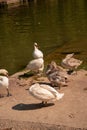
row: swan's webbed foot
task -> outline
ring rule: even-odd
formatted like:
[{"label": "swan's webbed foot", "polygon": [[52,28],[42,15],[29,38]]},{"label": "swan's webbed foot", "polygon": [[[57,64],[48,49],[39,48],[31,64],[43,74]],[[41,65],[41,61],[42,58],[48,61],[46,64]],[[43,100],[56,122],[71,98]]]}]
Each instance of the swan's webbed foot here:
[{"label": "swan's webbed foot", "polygon": [[48,105],[47,104],[47,101],[42,101],[41,105],[42,104],[44,106]]},{"label": "swan's webbed foot", "polygon": [[6,95],[8,96],[6,97],[12,96],[12,94],[10,93]]},{"label": "swan's webbed foot", "polygon": [[7,97],[12,96],[12,95],[13,94],[9,93],[9,89],[7,87]]}]

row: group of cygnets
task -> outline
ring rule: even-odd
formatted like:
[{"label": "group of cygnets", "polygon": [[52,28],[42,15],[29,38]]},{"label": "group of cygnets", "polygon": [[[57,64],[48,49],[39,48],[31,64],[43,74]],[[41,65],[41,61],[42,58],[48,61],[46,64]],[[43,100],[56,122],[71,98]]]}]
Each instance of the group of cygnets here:
[{"label": "group of cygnets", "polygon": [[[74,53],[70,54],[67,54],[65,58],[62,60],[61,65],[62,66],[59,66],[55,63],[57,62],[52,61],[51,63],[47,65],[45,72],[45,74],[50,82],[50,85],[42,83],[35,83],[30,86],[29,87],[29,93],[36,98],[42,101],[42,104],[47,104],[48,101],[53,101],[61,99],[64,95],[64,93],[59,93],[55,88],[55,87],[59,87],[67,85],[68,79],[68,74],[73,73],[71,72],[77,71],[75,70],[79,67],[78,66],[82,64],[82,61],[81,61],[77,59],[73,58],[74,54]],[[33,56],[34,59],[28,63],[27,67],[26,65],[26,70],[30,70],[35,72],[37,74],[42,74],[44,69],[44,61],[43,57],[44,59],[43,53],[40,49],[39,51],[38,44],[36,43],[34,43],[34,47]],[[8,96],[12,95],[9,93],[9,88],[8,90],[9,83],[8,74],[7,70],[3,69],[1,69],[0,72],[0,87],[2,86],[6,87],[7,92],[7,96]]]}]

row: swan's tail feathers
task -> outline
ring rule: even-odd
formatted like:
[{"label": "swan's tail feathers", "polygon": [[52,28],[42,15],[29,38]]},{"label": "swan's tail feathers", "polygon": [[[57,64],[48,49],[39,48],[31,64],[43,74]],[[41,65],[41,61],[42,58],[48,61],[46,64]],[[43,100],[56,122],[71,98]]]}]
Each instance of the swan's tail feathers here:
[{"label": "swan's tail feathers", "polygon": [[60,93],[59,95],[58,93],[57,100],[60,100],[62,97],[63,99],[64,93]]}]

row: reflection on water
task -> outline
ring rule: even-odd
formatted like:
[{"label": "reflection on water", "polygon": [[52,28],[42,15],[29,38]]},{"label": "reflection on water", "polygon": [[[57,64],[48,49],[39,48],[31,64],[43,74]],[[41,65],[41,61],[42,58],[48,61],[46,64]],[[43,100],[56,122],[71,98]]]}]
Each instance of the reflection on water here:
[{"label": "reflection on water", "polygon": [[0,9],[0,68],[6,68],[10,73],[11,74],[16,72],[24,68],[26,65],[32,58],[33,43],[36,42],[39,44],[41,49],[44,53],[45,57],[45,61],[46,63],[50,61],[52,59],[57,60],[55,61],[60,62],[63,57],[64,57],[66,53],[76,52],[76,57],[85,61],[84,63],[85,67],[87,63],[87,14],[87,8],[86,6],[87,2],[84,0],[78,0],[80,1],[72,0],[74,1],[66,0],[45,0],[43,1],[39,0],[35,2],[31,1],[27,4],[21,5],[17,7]]}]

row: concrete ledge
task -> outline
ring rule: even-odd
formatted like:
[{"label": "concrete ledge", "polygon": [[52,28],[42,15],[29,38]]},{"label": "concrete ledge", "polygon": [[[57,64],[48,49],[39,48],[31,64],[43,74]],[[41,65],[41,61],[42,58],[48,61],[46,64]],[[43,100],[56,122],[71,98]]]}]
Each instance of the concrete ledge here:
[{"label": "concrete ledge", "polygon": [[31,122],[25,121],[27,122],[23,121],[16,121],[5,119],[4,120],[0,119],[0,130],[87,130],[86,128],[78,128],[65,126],[61,125],[57,125],[44,123],[40,123],[36,122],[37,123],[33,122]]}]

